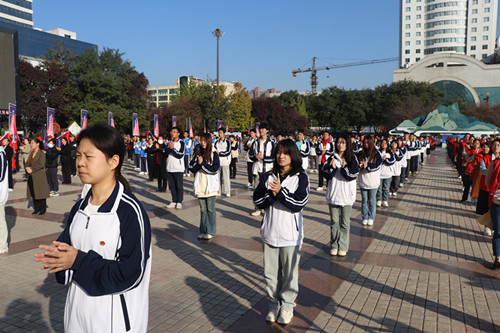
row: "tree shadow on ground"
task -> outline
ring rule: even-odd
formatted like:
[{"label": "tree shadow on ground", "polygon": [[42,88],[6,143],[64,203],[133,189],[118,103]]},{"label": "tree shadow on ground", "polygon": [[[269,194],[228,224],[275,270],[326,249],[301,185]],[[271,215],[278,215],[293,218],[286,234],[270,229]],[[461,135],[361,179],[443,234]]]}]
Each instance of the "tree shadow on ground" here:
[{"label": "tree shadow on ground", "polygon": [[47,323],[43,320],[41,305],[38,303],[28,301],[22,298],[18,298],[10,303],[7,308],[4,317],[0,319],[0,326],[6,326],[5,331],[12,332],[12,331],[38,333],[45,332],[49,330]]}]

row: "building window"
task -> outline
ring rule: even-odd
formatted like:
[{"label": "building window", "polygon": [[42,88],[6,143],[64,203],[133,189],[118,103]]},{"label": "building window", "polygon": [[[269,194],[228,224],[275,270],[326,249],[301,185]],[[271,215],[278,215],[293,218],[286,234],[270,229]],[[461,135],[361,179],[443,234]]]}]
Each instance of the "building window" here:
[{"label": "building window", "polygon": [[478,10],[477,9],[473,9],[472,12],[472,14],[477,14],[478,12]]},{"label": "building window", "polygon": [[405,20],[411,20],[411,16],[407,16],[406,15]]},{"label": "building window", "polygon": [[406,29],[410,29],[411,25],[410,24],[406,24],[405,27]]},{"label": "building window", "polygon": [[421,32],[416,32],[416,36],[419,37],[421,36]]},{"label": "building window", "polygon": [[482,45],[482,49],[484,50],[488,49],[488,45]]},{"label": "building window", "polygon": [[405,63],[409,63],[410,62],[410,58],[405,58]]},{"label": "building window", "polygon": [[483,40],[488,40],[488,36],[486,34],[484,37],[483,35]]},{"label": "building window", "polygon": [[489,17],[484,17],[483,20],[483,22],[489,22]]},{"label": "building window", "polygon": [[406,46],[410,46],[410,41],[406,41],[405,44]]},{"label": "building window", "polygon": [[421,9],[421,6],[417,6],[416,9],[418,11],[422,10]]},{"label": "building window", "polygon": [[405,33],[405,37],[410,37],[410,33],[408,32],[409,33]]},{"label": "building window", "polygon": [[490,8],[488,7],[484,9],[485,14],[486,13],[489,13],[490,12]]},{"label": "building window", "polygon": [[472,27],[471,30],[471,32],[477,32],[477,28],[476,27]]},{"label": "building window", "polygon": [[416,58],[416,62],[417,62],[422,58]]},{"label": "building window", "polygon": [[411,7],[406,7],[405,11],[408,12],[412,11],[411,10]]},{"label": "building window", "polygon": [[485,3],[491,3],[491,0],[485,0]]},{"label": "building window", "polygon": [[489,31],[489,27],[488,26],[484,26],[483,29],[483,31]]},{"label": "building window", "polygon": [[410,50],[406,49],[408,50],[405,50],[405,54],[410,54]]},{"label": "building window", "polygon": [[473,18],[472,21],[472,23],[477,23],[477,18]]},{"label": "building window", "polygon": [[486,57],[489,55],[485,54],[482,54],[482,59],[488,58]]},{"label": "building window", "polygon": [[472,36],[471,39],[471,41],[476,41],[477,40],[476,36]]},{"label": "building window", "polygon": [[416,28],[421,28],[421,23],[417,23],[416,26]]},{"label": "building window", "polygon": [[411,3],[411,0],[406,0],[406,3]]},{"label": "building window", "polygon": [[416,53],[418,54],[421,53],[421,49],[416,49]]},{"label": "building window", "polygon": [[472,50],[476,50],[476,46],[474,45],[473,45],[469,48]]},{"label": "building window", "polygon": [[421,41],[419,40],[417,40],[416,43],[416,45],[421,45]]},{"label": "building window", "polygon": [[474,58],[476,58],[476,55],[470,55]]},{"label": "building window", "polygon": [[475,5],[479,4],[478,3],[478,0],[473,0],[472,4]]},{"label": "building window", "polygon": [[416,19],[421,19],[421,15],[419,13],[417,16],[416,14]]}]

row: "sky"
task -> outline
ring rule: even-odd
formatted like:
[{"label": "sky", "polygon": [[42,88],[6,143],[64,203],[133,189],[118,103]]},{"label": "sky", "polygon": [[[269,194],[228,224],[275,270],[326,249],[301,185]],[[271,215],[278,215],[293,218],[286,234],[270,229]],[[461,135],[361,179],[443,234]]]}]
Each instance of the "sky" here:
[{"label": "sky", "polygon": [[[220,40],[220,80],[241,82],[248,90],[258,87],[266,89],[310,91],[310,73],[302,73],[293,78],[291,70],[310,67],[312,57],[319,57],[315,66],[323,66],[377,59],[398,57],[399,43],[399,0],[359,0],[355,1],[333,0],[304,1],[290,0],[261,1],[191,0],[176,1],[166,0],[93,0],[79,1],[57,0],[33,0],[34,26],[43,30],[63,28],[77,33],[77,39],[98,45],[99,49],[106,48],[117,49],[136,67],[137,72],[144,72],[151,85],[175,84],[175,79],[183,74],[216,80],[216,38],[210,33],[218,27],[226,33]],[[333,86],[354,89],[372,88],[382,84],[391,84],[393,77],[392,70],[398,66],[398,61],[318,72],[318,90]]]}]

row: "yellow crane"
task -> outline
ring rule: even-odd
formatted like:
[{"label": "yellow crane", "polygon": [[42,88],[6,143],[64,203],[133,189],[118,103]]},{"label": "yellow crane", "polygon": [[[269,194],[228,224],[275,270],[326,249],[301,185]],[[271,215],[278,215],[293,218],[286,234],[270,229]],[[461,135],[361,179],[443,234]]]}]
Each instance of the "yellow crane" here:
[{"label": "yellow crane", "polygon": [[311,72],[311,88],[313,93],[317,92],[316,91],[318,81],[317,80],[317,71],[322,70],[328,70],[340,68],[359,66],[389,62],[398,61],[399,59],[398,57],[394,58],[377,59],[365,61],[351,63],[341,64],[334,64],[326,66],[320,67],[316,67],[315,63],[318,58],[313,56],[312,61],[312,65],[310,68],[304,69],[299,68],[292,71],[293,77],[296,77],[297,73]]}]

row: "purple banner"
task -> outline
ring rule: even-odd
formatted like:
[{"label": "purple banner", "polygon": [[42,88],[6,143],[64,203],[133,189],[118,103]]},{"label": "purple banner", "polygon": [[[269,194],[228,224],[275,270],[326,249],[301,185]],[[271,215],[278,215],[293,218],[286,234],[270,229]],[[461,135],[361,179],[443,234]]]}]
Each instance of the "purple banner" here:
[{"label": "purple banner", "polygon": [[172,127],[176,127],[177,126],[176,117],[177,116],[172,116]]},{"label": "purple banner", "polygon": [[18,139],[17,131],[16,118],[16,109],[17,109],[15,104],[10,104],[9,102],[9,134],[12,142],[13,141],[17,141]]},{"label": "purple banner", "polygon": [[139,124],[138,123],[138,117],[137,113],[133,113],[132,130],[132,135],[135,136],[140,136]]},{"label": "purple banner", "polygon": [[81,129],[83,130],[87,128],[88,112],[87,110],[83,110],[82,108],[81,113]]},{"label": "purple banner", "polygon": [[222,129],[223,123],[223,121],[222,120],[218,120],[217,128],[217,132],[221,127]]},{"label": "purple banner", "polygon": [[44,149],[47,150],[48,148],[48,138],[47,127],[46,127],[43,132],[43,137]]},{"label": "purple banner", "polygon": [[47,110],[47,128],[46,133],[48,138],[54,138],[54,123],[55,109],[48,107]]},{"label": "purple banner", "polygon": [[191,137],[192,139],[193,135],[193,130],[191,121],[191,117],[189,117],[189,137]]},{"label": "purple banner", "polygon": [[109,112],[108,117],[108,122],[109,126],[113,127],[114,129],[115,125],[112,112]]},{"label": "purple banner", "polygon": [[256,133],[257,137],[260,137],[260,132],[259,130],[260,122],[256,122],[255,124],[256,128]]},{"label": "purple banner", "polygon": [[159,127],[158,118],[158,114],[154,114],[154,129],[153,133],[156,138],[160,137],[159,136]]}]

